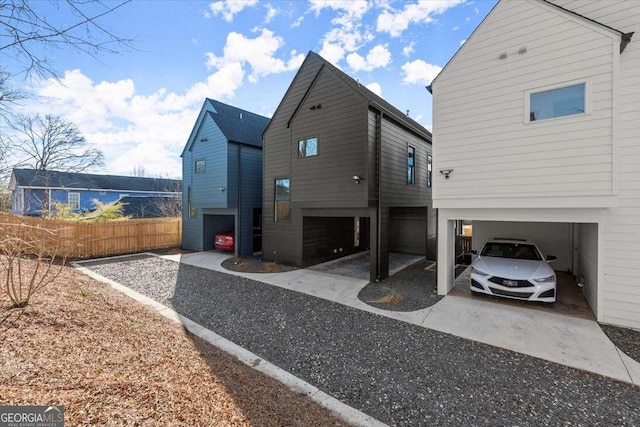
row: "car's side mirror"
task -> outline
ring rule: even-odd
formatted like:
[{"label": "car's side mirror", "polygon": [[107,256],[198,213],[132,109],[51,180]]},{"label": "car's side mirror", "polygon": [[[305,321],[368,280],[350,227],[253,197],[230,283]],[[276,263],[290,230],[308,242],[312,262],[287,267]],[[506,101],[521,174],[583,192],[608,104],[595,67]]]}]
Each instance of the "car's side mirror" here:
[{"label": "car's side mirror", "polygon": [[475,249],[471,250],[470,249],[470,253],[474,255],[477,255],[477,250],[473,250]]},{"label": "car's side mirror", "polygon": [[546,257],[546,261],[550,263],[555,261],[557,258],[556,256],[552,255],[547,255]]}]

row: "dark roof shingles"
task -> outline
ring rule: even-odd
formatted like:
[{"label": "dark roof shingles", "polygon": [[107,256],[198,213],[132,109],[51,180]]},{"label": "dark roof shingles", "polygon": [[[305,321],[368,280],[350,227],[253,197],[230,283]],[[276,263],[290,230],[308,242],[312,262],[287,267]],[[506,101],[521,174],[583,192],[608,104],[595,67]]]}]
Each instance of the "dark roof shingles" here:
[{"label": "dark roof shingles", "polygon": [[215,100],[209,99],[209,101],[213,106],[216,112],[208,111],[209,114],[229,141],[234,142],[247,144],[255,146],[262,147],[262,134],[269,122],[269,118],[228,105]]},{"label": "dark roof shingles", "polygon": [[22,186],[88,189],[131,191],[180,192],[182,185],[181,180],[158,178],[150,178],[112,175],[105,175],[51,171],[47,171],[31,169],[14,169],[13,172],[15,176],[17,185]]}]

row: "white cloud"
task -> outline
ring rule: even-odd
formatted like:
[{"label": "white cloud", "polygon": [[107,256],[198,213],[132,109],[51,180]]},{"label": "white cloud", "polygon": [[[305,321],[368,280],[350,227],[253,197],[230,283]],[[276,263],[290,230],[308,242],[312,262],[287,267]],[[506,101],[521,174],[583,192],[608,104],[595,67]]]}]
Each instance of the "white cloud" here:
[{"label": "white cloud", "polygon": [[292,50],[281,58],[275,56],[285,42],[265,28],[255,38],[249,38],[237,33],[229,33],[222,54],[218,56],[211,52],[207,53],[206,64],[211,71],[207,78],[194,84],[182,93],[170,92],[162,88],[148,95],[137,94],[133,80],[129,79],[112,82],[94,82],[79,70],[67,71],[59,81],[52,79],[42,81],[34,90],[39,97],[24,107],[31,113],[53,113],[73,121],[90,143],[96,144],[105,154],[108,160],[107,172],[128,175],[136,165],[143,165],[149,174],[168,174],[180,177],[181,161],[179,156],[205,98],[224,99],[233,97],[237,89],[241,87],[246,76],[253,83],[263,76],[297,69],[304,59],[304,55]]},{"label": "white cloud", "polygon": [[343,59],[345,55],[356,51],[369,41],[373,40],[374,36],[367,30],[363,29],[362,20],[363,15],[370,9],[371,3],[359,0],[354,1],[312,0],[310,10],[318,16],[323,9],[328,8],[335,12],[336,16],[331,20],[332,28],[322,37],[322,48],[319,54],[336,65]]},{"label": "white cloud", "polygon": [[267,14],[264,20],[265,25],[266,24],[270,23],[277,14],[278,12],[278,10],[270,5],[266,5],[267,10]]},{"label": "white cloud", "polygon": [[224,87],[231,80],[242,81],[242,69],[230,66],[211,75],[206,81],[193,86],[183,94],[168,93],[162,88],[149,95],[138,95],[133,81],[129,79],[112,82],[93,82],[79,70],[67,71],[59,81],[52,79],[41,81],[34,89],[38,97],[24,107],[30,113],[54,113],[75,123],[89,143],[94,144],[104,152],[107,159],[107,173],[128,175],[136,165],[143,165],[150,175],[168,174],[177,177],[181,175],[181,161],[179,156],[205,97],[222,97],[229,90]]},{"label": "white cloud", "polygon": [[442,68],[436,65],[431,64],[419,59],[414,61],[406,63],[401,67],[406,76],[403,79],[403,83],[408,84],[423,84],[428,85],[435,78]]},{"label": "white cloud", "polygon": [[398,11],[391,9],[387,9],[380,14],[377,19],[377,30],[380,32],[387,32],[393,37],[397,37],[413,23],[419,23],[428,24],[433,22],[433,15],[441,14],[450,8],[463,2],[463,0],[421,0],[416,3],[406,4],[402,10]]},{"label": "white cloud", "polygon": [[465,43],[467,39],[464,39],[460,41],[459,44],[461,46]]},{"label": "white cloud", "polygon": [[252,71],[248,78],[250,82],[254,83],[258,81],[261,76],[288,71],[294,70],[298,68],[304,59],[304,54],[298,54],[295,50],[291,51],[289,60],[285,60],[274,57],[277,50],[285,44],[281,37],[275,36],[273,32],[267,29],[263,29],[260,35],[253,39],[247,38],[240,33],[232,32],[228,34],[225,46],[223,50],[223,56],[220,57],[211,52],[207,52],[207,67],[221,70],[226,66],[230,64],[248,64]]},{"label": "white cloud", "polygon": [[415,42],[412,41],[409,45],[405,46],[402,51],[403,56],[407,56],[407,57],[413,53],[415,49]]},{"label": "white cloud", "polygon": [[346,60],[352,70],[357,71],[370,71],[374,69],[387,66],[391,61],[391,53],[385,46],[379,45],[375,45],[369,52],[365,58],[355,52],[347,55]]},{"label": "white cloud", "polygon": [[361,17],[369,9],[371,4],[365,0],[310,0],[311,5],[310,10],[314,12],[318,15],[323,8],[330,8],[335,11],[340,11],[351,17]]},{"label": "white cloud", "polygon": [[257,0],[225,0],[221,1],[216,1],[209,4],[210,13],[205,13],[205,17],[209,18],[210,16],[221,15],[223,19],[229,22],[233,21],[235,15],[237,14],[247,7],[251,7],[257,4]]},{"label": "white cloud", "polygon": [[379,96],[382,96],[382,89],[380,84],[376,82],[373,82],[365,86],[368,89],[374,93]]},{"label": "white cloud", "polygon": [[300,27],[304,19],[304,16],[301,16],[295,20],[291,25],[291,28],[295,28]]},{"label": "white cloud", "polygon": [[345,53],[345,49],[337,44],[331,43],[325,40],[319,53],[322,57],[331,63],[337,66],[339,61],[344,57]]}]

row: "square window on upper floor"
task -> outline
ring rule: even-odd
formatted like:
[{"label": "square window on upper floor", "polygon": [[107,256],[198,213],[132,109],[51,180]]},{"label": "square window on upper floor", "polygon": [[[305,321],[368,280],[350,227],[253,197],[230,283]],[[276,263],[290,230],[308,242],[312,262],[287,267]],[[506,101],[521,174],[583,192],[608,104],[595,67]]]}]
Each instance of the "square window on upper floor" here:
[{"label": "square window on upper floor", "polygon": [[318,154],[318,150],[317,137],[312,138],[304,139],[298,141],[298,158],[315,156]]}]

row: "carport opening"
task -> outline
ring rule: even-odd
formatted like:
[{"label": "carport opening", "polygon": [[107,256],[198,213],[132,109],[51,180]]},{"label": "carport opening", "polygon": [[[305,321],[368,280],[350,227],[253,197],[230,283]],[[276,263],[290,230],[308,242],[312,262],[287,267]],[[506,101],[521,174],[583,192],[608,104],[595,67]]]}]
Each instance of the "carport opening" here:
[{"label": "carport opening", "polygon": [[[235,226],[235,215],[225,215],[203,214],[203,250],[211,250],[215,249],[214,242],[215,236],[217,233],[234,230]],[[236,251],[237,253],[237,246]]]},{"label": "carport opening", "polygon": [[593,314],[597,313],[598,257],[598,224],[590,223],[538,222],[483,221],[459,220],[454,222],[454,252],[455,262],[453,266],[454,288],[451,292],[459,295],[472,296],[470,288],[470,264],[476,256],[472,251],[480,252],[487,241],[496,238],[506,238],[525,239],[536,244],[543,256],[552,255],[557,259],[549,264],[557,274],[556,303],[534,303],[495,297],[488,295],[473,295],[474,299],[486,297],[494,301],[509,304],[522,305],[582,317],[593,318]]},{"label": "carport opening", "polygon": [[309,266],[344,257],[359,252],[369,250],[369,218],[365,217],[315,217],[305,216],[303,220],[303,265]]}]

